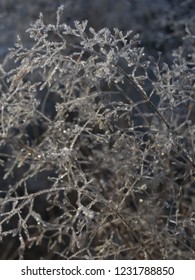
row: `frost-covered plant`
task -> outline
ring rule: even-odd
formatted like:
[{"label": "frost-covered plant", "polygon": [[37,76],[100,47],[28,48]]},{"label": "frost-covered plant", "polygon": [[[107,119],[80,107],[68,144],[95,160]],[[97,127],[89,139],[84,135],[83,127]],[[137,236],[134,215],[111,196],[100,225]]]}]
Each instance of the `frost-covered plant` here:
[{"label": "frost-covered plant", "polygon": [[[41,13],[39,18],[27,31],[35,44],[29,49],[25,48],[20,40],[10,52],[9,61],[15,62],[15,67],[8,69],[7,59],[0,67],[1,78],[0,97],[1,106],[0,131],[1,181],[0,204],[0,230],[2,258],[101,259],[174,259],[195,257],[194,222],[193,212],[194,202],[189,192],[193,192],[194,160],[194,74],[195,57],[192,49],[182,49],[174,52],[175,59],[171,68],[167,65],[146,56],[137,36],[130,32],[123,34],[118,28],[111,31],[105,28],[97,32],[93,29],[87,27],[87,21],[81,22],[75,21],[75,28],[59,22],[63,10],[61,6],[57,12],[56,25],[45,25]],[[195,38],[189,33],[186,39],[193,43]],[[9,249],[4,248],[9,240]]]}]

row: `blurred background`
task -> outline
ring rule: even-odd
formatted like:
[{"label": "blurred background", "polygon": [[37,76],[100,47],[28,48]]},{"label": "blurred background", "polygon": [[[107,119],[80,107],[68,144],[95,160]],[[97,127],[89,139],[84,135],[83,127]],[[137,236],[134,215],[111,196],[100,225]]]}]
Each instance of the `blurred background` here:
[{"label": "blurred background", "polygon": [[56,8],[63,4],[65,8],[64,17],[64,22],[72,25],[75,20],[89,20],[89,25],[97,30],[106,27],[112,28],[117,27],[122,30],[132,30],[136,33],[140,34],[142,42],[148,52],[154,55],[154,51],[161,51],[165,59],[169,62],[172,50],[182,45],[182,38],[185,34],[185,24],[188,23],[192,33],[194,33],[195,25],[195,1],[191,0],[158,0],[154,1],[148,0],[98,0],[94,1],[88,0],[24,0],[0,0],[0,60],[2,60],[8,51],[8,48],[12,47],[16,40],[18,34],[27,47],[32,43],[25,31],[38,17],[41,11],[44,15],[45,23],[51,23],[55,22]]}]

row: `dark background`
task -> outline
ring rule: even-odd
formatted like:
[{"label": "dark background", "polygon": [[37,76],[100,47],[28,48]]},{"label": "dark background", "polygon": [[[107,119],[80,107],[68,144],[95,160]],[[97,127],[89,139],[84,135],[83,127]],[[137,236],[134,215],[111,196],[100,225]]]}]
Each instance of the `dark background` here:
[{"label": "dark background", "polygon": [[44,14],[45,23],[53,23],[55,20],[55,11],[62,3],[65,7],[64,18],[64,23],[73,24],[74,20],[83,20],[88,19],[89,25],[97,30],[105,27],[112,28],[117,27],[122,30],[132,30],[136,33],[140,34],[142,42],[148,52],[153,54],[155,50],[161,51],[164,57],[168,60],[170,59],[172,50],[182,45],[182,37],[185,33],[185,24],[188,23],[193,34],[195,26],[194,22],[195,18],[195,2],[192,0],[187,1],[175,0],[158,0],[154,1],[148,0],[99,0],[95,1],[87,0],[57,0],[53,1],[47,0],[0,0],[0,58],[3,59],[9,48],[13,46],[16,40],[18,34],[27,47],[32,43],[25,31],[38,17],[40,12]]}]

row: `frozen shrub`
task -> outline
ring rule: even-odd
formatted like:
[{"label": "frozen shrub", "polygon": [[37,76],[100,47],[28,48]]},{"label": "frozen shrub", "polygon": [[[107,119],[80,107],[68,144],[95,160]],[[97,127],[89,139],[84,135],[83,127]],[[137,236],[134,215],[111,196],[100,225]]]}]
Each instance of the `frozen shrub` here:
[{"label": "frozen shrub", "polygon": [[[0,159],[1,184],[0,201],[1,213],[0,220],[1,258],[82,259],[191,259],[195,257],[194,222],[194,133],[194,73],[195,58],[193,50],[194,37],[188,31],[188,49],[180,49],[174,52],[174,64],[170,67],[152,58],[147,58],[137,36],[131,32],[124,34],[118,29],[111,31],[105,28],[97,32],[93,29],[87,27],[87,21],[81,22],[75,21],[74,28],[60,22],[60,16],[63,11],[61,6],[57,12],[56,24],[45,25],[41,13],[39,18],[27,31],[34,42],[32,48],[28,49],[23,45],[19,38],[17,43],[1,66],[0,71],[1,78]],[[9,70],[7,59],[16,65]]]}]

